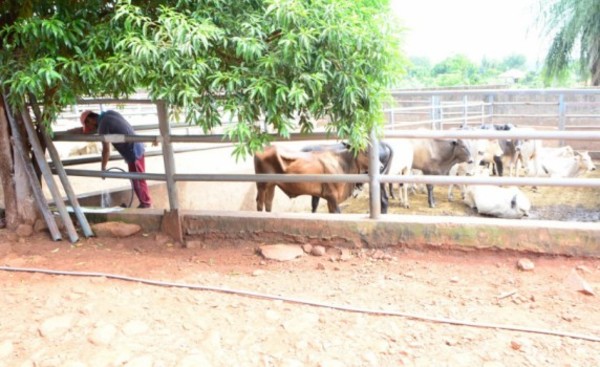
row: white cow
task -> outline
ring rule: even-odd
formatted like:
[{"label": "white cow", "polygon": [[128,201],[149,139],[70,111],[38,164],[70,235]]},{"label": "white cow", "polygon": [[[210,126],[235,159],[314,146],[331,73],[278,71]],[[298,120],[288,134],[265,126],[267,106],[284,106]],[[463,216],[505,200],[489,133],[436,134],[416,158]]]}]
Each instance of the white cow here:
[{"label": "white cow", "polygon": [[560,148],[561,150],[552,151],[548,150],[542,155],[540,164],[541,168],[539,172],[539,176],[562,177],[576,177],[597,169],[587,151],[574,151],[567,146]]},{"label": "white cow", "polygon": [[[393,151],[393,157],[390,165],[389,174],[394,175],[407,175],[411,174],[414,153],[412,144],[409,139],[386,139],[386,142],[389,144]],[[405,208],[409,208],[408,191],[408,184],[403,184],[399,190],[400,202],[401,206]],[[390,196],[394,198],[393,191],[393,184],[389,184],[390,192]]]},{"label": "white cow", "polygon": [[470,207],[477,210],[479,214],[497,217],[501,218],[518,219],[529,215],[529,211],[531,207],[530,201],[524,193],[517,187],[503,187],[488,185],[469,185],[466,189],[465,198],[464,202]]},{"label": "white cow", "polygon": [[[532,176],[536,176],[540,168],[538,156],[539,156],[539,151],[542,147],[541,141],[534,139],[501,139],[499,142],[504,154],[495,160],[498,166],[498,172],[501,177],[505,167],[509,167],[509,176],[519,176],[519,163],[524,167],[525,175]],[[529,132],[535,130],[532,128],[520,127],[516,127],[512,124],[496,125],[491,125],[487,124],[480,127],[483,129],[491,129],[501,131]]]},{"label": "white cow", "polygon": [[[518,164],[519,160],[526,176],[538,176],[541,171],[541,169],[539,157],[543,148],[541,140],[533,139],[519,139],[515,141],[516,158],[514,157],[511,167],[511,172],[514,167],[514,175],[518,177],[519,175]],[[511,131],[534,131],[534,128],[516,128]]]},{"label": "white cow", "polygon": [[[497,139],[474,139],[472,140],[466,140],[473,156],[473,162],[471,163],[464,162],[454,165],[449,172],[449,176],[480,176],[485,175],[489,176],[490,168],[493,168],[494,162],[494,157],[500,157],[503,153]],[[448,191],[448,200],[453,202],[453,190],[455,185],[450,184]],[[461,185],[460,189],[463,199],[465,194],[465,185]],[[482,164],[486,166],[482,169]]]}]

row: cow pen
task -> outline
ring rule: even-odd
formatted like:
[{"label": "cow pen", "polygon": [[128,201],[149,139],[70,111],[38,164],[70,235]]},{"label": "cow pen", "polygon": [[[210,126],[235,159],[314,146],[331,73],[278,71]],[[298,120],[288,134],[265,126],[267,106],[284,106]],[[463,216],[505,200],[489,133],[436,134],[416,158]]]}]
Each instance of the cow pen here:
[{"label": "cow pen", "polygon": [[[166,182],[166,193],[168,197],[167,213],[176,213],[176,227],[184,223],[185,228],[177,233],[193,236],[207,231],[201,228],[210,228],[213,233],[228,227],[224,223],[240,222],[242,218],[252,218],[254,224],[261,220],[277,219],[284,229],[286,221],[291,226],[299,220],[324,221],[340,224],[342,232],[348,232],[349,221],[362,221],[358,235],[345,242],[357,245],[372,245],[367,236],[384,237],[387,230],[395,232],[387,243],[393,244],[410,242],[410,237],[429,243],[450,243],[451,237],[464,242],[478,242],[477,235],[461,232],[458,228],[468,226],[475,228],[500,225],[529,231],[533,228],[548,225],[547,221],[506,221],[489,218],[453,218],[435,219],[400,215],[400,220],[405,222],[402,226],[394,225],[391,215],[380,215],[379,183],[407,183],[456,184],[582,187],[600,187],[600,179],[589,178],[481,177],[417,176],[380,175],[377,170],[369,170],[371,175],[269,175],[204,173],[176,173],[174,144],[189,143],[231,144],[220,134],[209,135],[197,134],[174,134],[172,129],[183,128],[182,124],[169,124],[167,108],[161,101],[157,105],[158,126],[145,126],[150,129],[158,129],[160,134],[131,136],[73,136],[57,133],[54,141],[134,141],[162,143],[162,154],[165,173],[136,174],[77,169],[67,169],[66,174],[72,177],[100,177],[124,179],[138,178]],[[393,96],[401,106],[386,109],[387,123],[384,138],[522,138],[541,139],[545,141],[572,142],[589,150],[592,154],[600,149],[600,132],[597,128],[600,116],[600,89],[558,90],[505,90],[487,89],[460,91],[394,91]],[[369,216],[348,214],[342,216],[285,214],[280,213],[220,212],[218,208],[192,208],[204,211],[205,215],[201,225],[190,217],[180,218],[180,207],[177,182],[265,182],[274,180],[284,182],[369,182]],[[570,253],[600,256],[597,243],[600,235],[591,223],[554,223],[549,233],[577,227],[582,234],[576,234],[585,250],[571,249]],[[467,131],[450,129],[455,125],[504,122],[508,119],[522,119],[520,126],[536,126],[526,120],[544,121],[536,131],[516,133],[509,131]],[[428,224],[432,225],[437,221],[450,224],[457,229],[450,234],[439,233],[442,237],[435,239],[435,231],[414,228]],[[132,100],[84,100],[81,104],[122,105],[133,103],[150,106],[154,103],[144,99]],[[510,112],[509,108],[522,104],[531,108],[537,104],[550,111],[536,120],[535,114]],[[292,134],[290,141],[295,142],[329,139],[323,131],[308,135]],[[255,231],[247,227],[239,228],[231,224],[229,228],[240,231],[273,233],[268,223],[256,226]],[[426,106],[405,106],[410,101],[431,101]],[[544,101],[535,102],[514,100],[525,96]],[[492,248],[503,239],[489,240]],[[375,246],[381,246],[385,241],[374,241]],[[566,237],[554,236],[554,240],[565,240]],[[419,127],[429,127],[429,130],[415,130]],[[378,160],[372,155],[372,164]],[[332,232],[328,237],[337,238]],[[292,237],[301,235],[286,233]],[[522,242],[532,242],[528,238]]]}]

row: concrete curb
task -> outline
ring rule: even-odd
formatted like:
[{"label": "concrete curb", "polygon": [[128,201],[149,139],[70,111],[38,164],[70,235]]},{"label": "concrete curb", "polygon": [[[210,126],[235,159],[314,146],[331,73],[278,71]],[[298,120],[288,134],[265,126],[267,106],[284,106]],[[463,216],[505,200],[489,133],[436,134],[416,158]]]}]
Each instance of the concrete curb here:
[{"label": "concrete curb", "polygon": [[[263,243],[286,242],[303,243],[318,242],[337,246],[375,248],[402,246],[414,248],[437,247],[456,249],[494,249],[554,255],[600,257],[600,226],[596,223],[587,223],[529,220],[518,220],[472,217],[455,217],[400,215],[382,215],[379,220],[373,220],[362,214],[348,214],[336,215],[326,214],[235,212],[213,211],[181,211],[184,237],[203,239],[217,238],[234,240],[239,239],[251,239]],[[91,221],[119,220],[124,222],[140,224],[145,231],[159,231],[163,211],[150,209],[129,209],[116,213],[96,214],[87,218]]]}]

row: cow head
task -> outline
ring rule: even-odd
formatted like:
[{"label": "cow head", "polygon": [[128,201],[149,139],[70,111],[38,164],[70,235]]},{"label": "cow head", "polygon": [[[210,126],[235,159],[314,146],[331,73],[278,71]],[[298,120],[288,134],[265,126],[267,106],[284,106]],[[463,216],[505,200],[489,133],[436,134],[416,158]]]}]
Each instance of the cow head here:
[{"label": "cow head", "polygon": [[466,162],[470,164],[473,163],[473,156],[469,147],[465,142],[465,141],[461,139],[453,140],[450,142],[453,146],[454,155],[454,161],[459,163]]},{"label": "cow head", "polygon": [[355,152],[357,165],[360,173],[367,173],[369,168],[369,149],[361,151]]},{"label": "cow head", "polygon": [[577,162],[579,167],[585,172],[593,171],[596,170],[596,167],[587,151],[579,151],[575,152],[575,158]]},{"label": "cow head", "polygon": [[531,203],[527,197],[519,190],[515,190],[515,194],[511,200],[510,204],[514,214],[516,218],[528,217],[531,207]]}]

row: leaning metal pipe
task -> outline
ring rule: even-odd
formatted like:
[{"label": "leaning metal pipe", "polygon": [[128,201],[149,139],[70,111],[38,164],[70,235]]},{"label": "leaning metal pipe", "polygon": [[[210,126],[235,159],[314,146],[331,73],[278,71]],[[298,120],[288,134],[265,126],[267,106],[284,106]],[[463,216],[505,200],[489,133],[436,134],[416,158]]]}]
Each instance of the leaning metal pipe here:
[{"label": "leaning metal pipe", "polygon": [[[49,163],[50,170],[58,176],[61,182],[66,195],[71,205],[85,237],[88,238],[94,236],[94,234],[86,217],[82,210],[72,186],[64,170],[64,166],[61,160],[58,152],[48,132],[43,128],[42,136],[51,159]],[[41,112],[39,106],[36,102],[35,96],[31,94],[28,96],[33,103],[32,109],[37,121],[41,121]],[[51,169],[53,165],[55,169]]]},{"label": "leaning metal pipe", "polygon": [[42,149],[41,143],[38,137],[28,112],[26,109],[22,109],[21,114],[22,120],[26,130],[32,150],[48,189],[50,191],[68,234],[70,240],[73,244],[78,241],[79,237],[60,193]]}]

